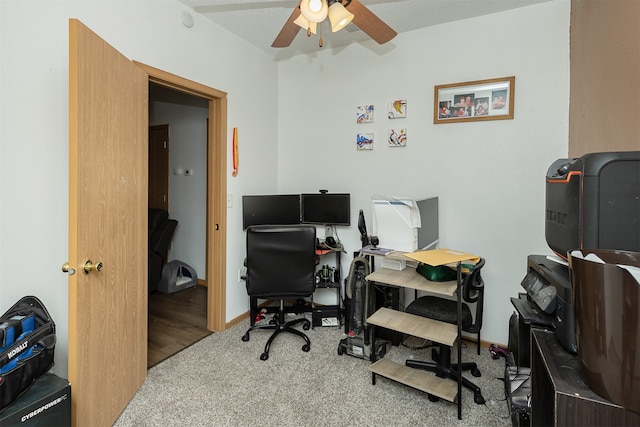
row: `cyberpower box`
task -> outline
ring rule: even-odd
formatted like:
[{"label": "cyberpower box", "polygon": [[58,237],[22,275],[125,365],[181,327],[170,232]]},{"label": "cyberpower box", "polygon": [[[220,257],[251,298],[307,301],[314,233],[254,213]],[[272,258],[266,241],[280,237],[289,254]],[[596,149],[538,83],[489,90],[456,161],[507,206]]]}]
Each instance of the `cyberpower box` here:
[{"label": "cyberpower box", "polygon": [[560,256],[567,260],[567,250],[587,248],[592,249],[616,249],[634,251],[640,251],[640,150],[630,152],[607,152],[586,154],[579,158],[557,160],[549,167],[546,178],[546,203],[545,236],[549,247]]},{"label": "cyberpower box", "polygon": [[71,387],[68,381],[50,373],[46,373],[37,379],[25,393],[0,412],[0,427],[18,426],[33,427],[39,426],[54,427],[71,426]]}]

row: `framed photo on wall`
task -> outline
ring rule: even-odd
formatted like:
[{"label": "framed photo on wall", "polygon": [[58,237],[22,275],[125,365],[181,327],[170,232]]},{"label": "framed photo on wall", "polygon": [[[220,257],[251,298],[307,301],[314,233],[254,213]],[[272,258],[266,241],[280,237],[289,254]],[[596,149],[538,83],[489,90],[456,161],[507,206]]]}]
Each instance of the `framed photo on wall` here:
[{"label": "framed photo on wall", "polygon": [[471,121],[514,119],[514,106],[515,76],[509,77],[481,80],[435,86],[434,93],[434,124],[465,122]]}]

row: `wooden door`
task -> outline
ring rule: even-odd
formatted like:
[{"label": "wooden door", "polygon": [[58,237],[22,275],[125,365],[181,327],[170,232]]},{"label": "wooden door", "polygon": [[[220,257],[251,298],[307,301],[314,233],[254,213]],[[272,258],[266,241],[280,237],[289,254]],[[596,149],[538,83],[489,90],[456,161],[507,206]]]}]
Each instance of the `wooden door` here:
[{"label": "wooden door", "polygon": [[168,210],[169,169],[169,124],[149,126],[149,207]]},{"label": "wooden door", "polygon": [[[77,272],[69,276],[69,334],[68,351],[69,379],[72,385],[72,419],[75,426],[111,426],[146,378],[147,326],[147,267],[148,115],[148,75],[78,21],[71,18],[69,27],[69,264]],[[94,267],[85,274],[82,267],[89,259]]]}]

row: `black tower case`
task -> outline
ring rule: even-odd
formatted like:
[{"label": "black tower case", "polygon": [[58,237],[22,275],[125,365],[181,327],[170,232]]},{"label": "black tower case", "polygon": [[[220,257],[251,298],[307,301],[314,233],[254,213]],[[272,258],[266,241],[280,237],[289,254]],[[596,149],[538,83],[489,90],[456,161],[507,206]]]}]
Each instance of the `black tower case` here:
[{"label": "black tower case", "polygon": [[568,250],[586,248],[614,249],[640,251],[640,150],[631,152],[613,152],[591,153],[578,158],[557,160],[549,167],[546,178],[546,203],[545,236],[549,247],[560,256],[566,260]]}]

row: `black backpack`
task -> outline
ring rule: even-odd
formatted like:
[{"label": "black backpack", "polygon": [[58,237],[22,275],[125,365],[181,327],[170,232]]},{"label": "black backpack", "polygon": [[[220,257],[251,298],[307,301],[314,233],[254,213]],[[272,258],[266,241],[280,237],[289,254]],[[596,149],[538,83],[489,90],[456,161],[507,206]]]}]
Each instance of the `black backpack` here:
[{"label": "black backpack", "polygon": [[22,298],[4,314],[0,318],[0,412],[15,400],[30,387],[35,380],[49,370],[54,365],[54,353],[56,340],[54,323],[45,307],[37,297],[27,296]]}]

